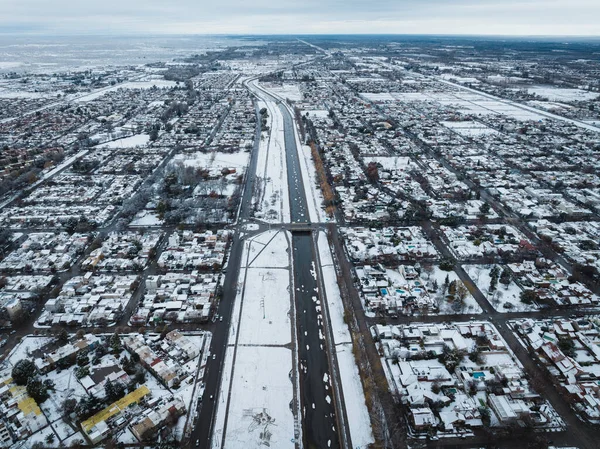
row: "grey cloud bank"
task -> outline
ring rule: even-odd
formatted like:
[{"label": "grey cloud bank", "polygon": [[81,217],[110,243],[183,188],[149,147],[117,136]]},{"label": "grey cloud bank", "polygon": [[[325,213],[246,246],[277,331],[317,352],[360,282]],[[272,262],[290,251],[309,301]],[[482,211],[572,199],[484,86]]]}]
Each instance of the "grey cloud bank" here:
[{"label": "grey cloud bank", "polygon": [[600,35],[600,26],[597,20],[600,15],[600,2],[592,0],[559,1],[555,0],[506,1],[444,0],[409,1],[401,0],[381,0],[376,2],[352,0],[300,1],[284,0],[274,1],[260,0],[252,2],[237,0],[205,1],[180,0],[171,2],[148,0],[85,2],[61,0],[48,1],[36,0],[3,0],[2,5],[3,14],[0,20],[0,30],[5,33],[47,34],[95,34],[110,33],[133,34],[309,34],[314,33],[469,34],[530,35]]}]

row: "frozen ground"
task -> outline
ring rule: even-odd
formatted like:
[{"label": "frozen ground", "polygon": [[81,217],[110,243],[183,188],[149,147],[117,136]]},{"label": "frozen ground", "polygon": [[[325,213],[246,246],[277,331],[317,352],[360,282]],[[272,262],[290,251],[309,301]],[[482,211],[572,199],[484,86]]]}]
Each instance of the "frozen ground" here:
[{"label": "frozen ground", "polygon": [[337,281],[336,273],[326,235],[324,232],[319,232],[318,247],[324,286],[326,293],[327,306],[329,310],[332,331],[336,348],[339,371],[341,380],[345,406],[352,443],[354,447],[366,447],[374,442],[369,414],[365,401],[364,391],[352,349],[352,341],[348,326],[344,321],[344,309]]},{"label": "frozen ground", "polygon": [[[534,304],[527,305],[520,300],[521,289],[513,280],[507,285],[498,282],[495,291],[490,292],[490,271],[494,265],[463,265],[464,269],[495,310],[502,312],[510,312],[533,311],[539,308]],[[501,272],[503,266],[498,266]]]},{"label": "frozen ground", "polygon": [[244,448],[267,446],[281,448],[294,448],[295,429],[299,427],[290,408],[294,395],[294,384],[290,375],[293,371],[293,352],[290,346],[292,339],[292,320],[290,286],[289,234],[279,231],[270,231],[258,235],[245,242],[236,301],[234,305],[221,387],[218,397],[218,406],[212,442],[212,448]]}]

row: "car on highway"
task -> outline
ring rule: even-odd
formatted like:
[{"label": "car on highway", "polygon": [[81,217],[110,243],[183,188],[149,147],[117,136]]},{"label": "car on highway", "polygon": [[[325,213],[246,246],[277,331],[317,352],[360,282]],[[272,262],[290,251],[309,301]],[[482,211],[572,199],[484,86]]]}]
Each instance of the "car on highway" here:
[{"label": "car on highway", "polygon": [[199,447],[200,445],[200,441],[198,438],[196,441],[196,447]]},{"label": "car on highway", "polygon": [[212,357],[213,360],[217,359],[216,358],[216,354],[213,354]]},{"label": "car on highway", "polygon": [[220,316],[219,319],[220,322],[224,321],[223,320],[223,316]]}]

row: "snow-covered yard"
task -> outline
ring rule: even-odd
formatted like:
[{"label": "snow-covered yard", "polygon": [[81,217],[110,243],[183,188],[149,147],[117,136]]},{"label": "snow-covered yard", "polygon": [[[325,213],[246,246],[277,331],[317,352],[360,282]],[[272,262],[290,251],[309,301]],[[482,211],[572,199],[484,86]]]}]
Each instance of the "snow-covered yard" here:
[{"label": "snow-covered yard", "polygon": [[[534,304],[525,304],[520,299],[521,289],[512,278],[509,284],[504,284],[498,281],[495,289],[490,292],[491,277],[490,273],[494,265],[464,265],[463,267],[472,280],[493,307],[500,312],[516,312],[538,310],[538,307]],[[503,268],[497,265],[496,265],[501,273]]]},{"label": "snow-covered yard", "polygon": [[455,271],[445,271],[440,269],[436,264],[430,267],[424,266],[420,276],[424,281],[438,286],[438,292],[431,292],[436,298],[439,310],[438,314],[459,314],[463,313],[478,314],[482,312],[481,308],[467,288],[467,293],[465,297],[462,301],[456,298],[452,301],[448,300],[446,293],[448,289],[444,287],[447,279],[449,284],[454,281],[461,282]]}]

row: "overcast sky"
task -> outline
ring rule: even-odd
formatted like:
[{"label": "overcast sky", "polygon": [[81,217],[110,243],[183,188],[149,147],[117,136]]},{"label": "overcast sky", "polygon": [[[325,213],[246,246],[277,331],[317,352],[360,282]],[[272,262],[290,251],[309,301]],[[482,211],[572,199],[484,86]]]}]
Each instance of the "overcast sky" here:
[{"label": "overcast sky", "polygon": [[350,33],[432,34],[553,35],[600,35],[600,0],[308,0],[0,0],[0,32],[46,34],[103,34],[107,33],[130,34],[325,34]]}]

